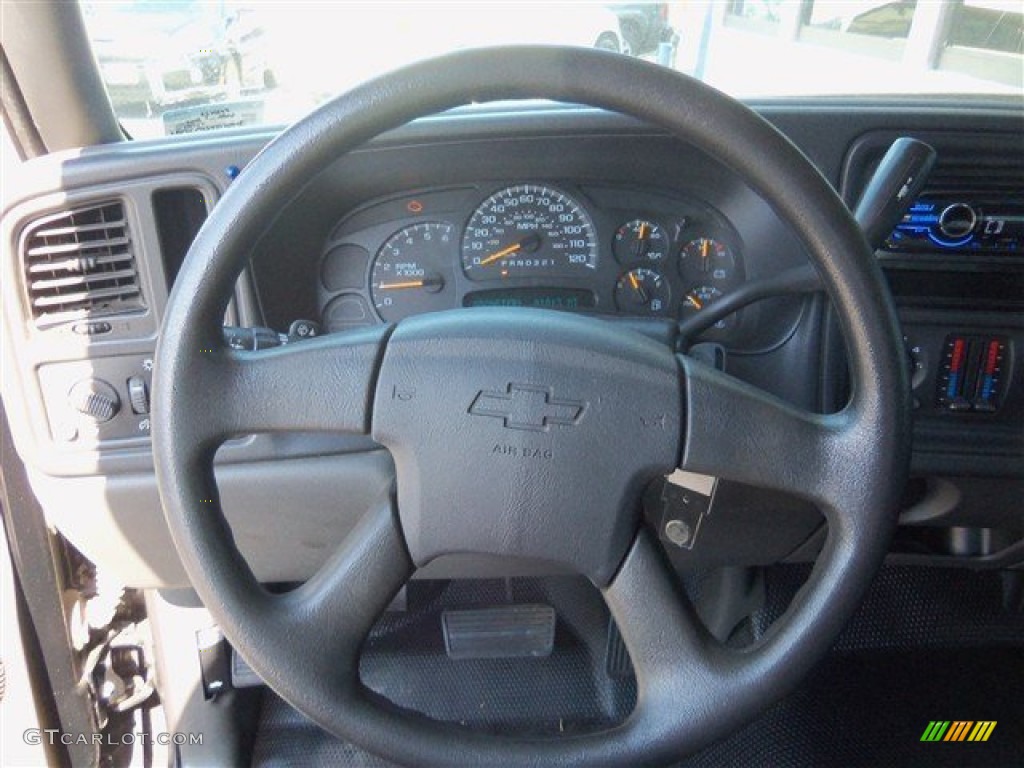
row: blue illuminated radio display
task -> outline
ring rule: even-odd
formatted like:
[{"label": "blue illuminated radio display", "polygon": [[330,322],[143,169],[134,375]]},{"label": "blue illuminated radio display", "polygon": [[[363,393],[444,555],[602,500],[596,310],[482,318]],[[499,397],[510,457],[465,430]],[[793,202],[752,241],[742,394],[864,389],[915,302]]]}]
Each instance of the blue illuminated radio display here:
[{"label": "blue illuminated radio display", "polygon": [[1012,254],[1024,256],[1024,199],[994,203],[978,200],[968,200],[925,195],[916,201],[886,241],[885,250],[898,253],[952,252],[970,254]]}]

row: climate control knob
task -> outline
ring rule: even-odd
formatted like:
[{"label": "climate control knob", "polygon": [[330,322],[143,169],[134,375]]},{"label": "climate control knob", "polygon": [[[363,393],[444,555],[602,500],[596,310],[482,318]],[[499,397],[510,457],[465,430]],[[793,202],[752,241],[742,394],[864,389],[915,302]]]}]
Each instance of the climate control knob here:
[{"label": "climate control knob", "polygon": [[970,205],[963,203],[955,203],[946,207],[939,215],[938,224],[940,231],[947,237],[957,239],[966,237],[974,231],[978,221],[977,213]]},{"label": "climate control knob", "polygon": [[121,400],[116,390],[108,383],[99,379],[87,379],[78,382],[71,389],[68,395],[69,404],[79,413],[97,423],[103,423],[115,418],[121,407]]}]

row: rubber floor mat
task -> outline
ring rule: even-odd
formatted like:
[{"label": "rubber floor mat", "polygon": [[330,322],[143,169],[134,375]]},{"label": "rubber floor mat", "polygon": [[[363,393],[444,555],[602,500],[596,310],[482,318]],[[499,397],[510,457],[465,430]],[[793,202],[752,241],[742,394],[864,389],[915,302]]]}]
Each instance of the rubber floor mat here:
[{"label": "rubber floor mat", "polygon": [[[707,768],[721,766],[771,766],[777,768],[820,766],[866,767],[907,766],[966,768],[1018,768],[1024,764],[1024,648],[969,650],[835,652],[819,665],[801,688],[772,707],[752,724],[693,758],[680,762],[680,768]],[[996,721],[987,742],[920,741],[931,721]]]},{"label": "rubber floor mat", "polygon": [[[862,652],[833,654],[814,670],[807,683],[741,731],[678,765],[682,768],[752,768],[766,766],[776,768],[918,766],[925,768],[1020,768],[1024,760],[1024,651],[1016,648],[991,651]],[[268,694],[253,763],[264,768],[304,765],[378,767],[392,765],[328,735],[275,696]],[[996,721],[987,742],[920,741],[931,721]]]},{"label": "rubber floor mat", "polygon": [[[1000,574],[910,567],[887,567],[878,575],[863,604],[827,658],[816,667],[802,686],[741,731],[678,764],[680,768],[844,766],[929,766],[959,768],[1024,767],[1024,614],[1003,607]],[[631,677],[611,684],[600,678],[606,623],[599,596],[579,594],[570,581],[545,584],[523,579],[509,596],[501,585],[454,583],[426,602],[420,615],[395,615],[370,642],[363,663],[364,681],[388,689],[388,678],[412,661],[421,682],[430,678],[446,693],[430,702],[430,686],[408,686],[402,704],[456,721],[468,712],[482,712],[475,725],[488,729],[504,710],[511,711],[513,732],[549,734],[552,717],[561,711],[578,725],[596,725],[623,715],[635,694]],[[570,695],[560,701],[540,699],[553,707],[538,724],[518,721],[517,705],[539,693],[508,685],[537,662],[509,660],[471,670],[479,685],[459,704],[460,683],[444,655],[438,615],[445,607],[498,604],[508,597],[556,605],[563,624],[562,653],[544,673],[554,675]],[[254,750],[255,766],[329,765],[378,767],[391,765],[327,734],[268,692]],[[806,577],[806,568],[790,566],[771,569],[767,584],[768,603],[756,619],[755,635],[786,607]],[[996,722],[986,742],[921,741],[932,721]],[[419,653],[408,655],[408,642],[415,642]],[[584,693],[598,701],[581,706]],[[425,632],[422,616],[433,615]]]}]

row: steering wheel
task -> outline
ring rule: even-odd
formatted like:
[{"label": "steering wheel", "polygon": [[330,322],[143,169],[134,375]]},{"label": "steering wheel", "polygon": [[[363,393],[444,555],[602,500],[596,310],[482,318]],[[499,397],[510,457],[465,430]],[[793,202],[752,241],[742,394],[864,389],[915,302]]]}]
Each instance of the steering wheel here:
[{"label": "steering wheel", "polygon": [[[832,643],[882,561],[895,521],[894,508],[908,468],[909,380],[892,302],[862,233],[827,181],[787,139],[750,109],[693,79],[643,62],[593,50],[527,47],[460,52],[388,74],[337,98],[283,132],[256,157],[217,205],[195,241],[170,295],[156,358],[153,411],[153,450],[160,493],[173,539],[194,587],[230,642],[276,692],[324,729],[394,761],[426,765],[618,765],[676,760],[737,728],[793,687]],[[590,318],[538,310],[473,309],[417,316],[392,326],[328,336],[262,352],[233,351],[222,342],[221,324],[233,284],[269,223],[321,169],[376,135],[420,117],[472,102],[541,97],[627,113],[669,131],[737,172],[797,233],[819,271],[846,333],[853,389],[849,404],[838,414],[814,415],[622,328]],[[542,738],[487,735],[401,709],[364,687],[357,671],[361,646],[372,625],[415,569],[448,552],[537,558],[571,567],[599,587],[629,649],[639,686],[635,709],[623,724],[599,732]],[[704,629],[639,517],[639,497],[646,483],[677,468],[796,494],[817,504],[829,523],[827,541],[803,591],[762,639],[742,652],[725,648]],[[394,455],[397,488],[370,510],[317,574],[292,592],[273,595],[261,586],[236,548],[220,508],[212,467],[215,448],[234,434],[326,430],[370,435]],[[514,419],[493,406],[515,390],[530,392]]]}]

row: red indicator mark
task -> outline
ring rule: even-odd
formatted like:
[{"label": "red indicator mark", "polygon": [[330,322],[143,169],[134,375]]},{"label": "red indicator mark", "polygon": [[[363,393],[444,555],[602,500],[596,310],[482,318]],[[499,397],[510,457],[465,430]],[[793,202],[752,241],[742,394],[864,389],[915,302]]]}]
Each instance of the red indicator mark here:
[{"label": "red indicator mark", "polygon": [[985,373],[990,375],[996,372],[999,350],[999,342],[993,339],[989,344],[987,358],[986,360]]},{"label": "red indicator mark", "polygon": [[419,213],[423,211],[424,207],[420,201],[416,200],[412,200],[407,203],[407,210],[412,213]]},{"label": "red indicator mark", "polygon": [[965,348],[965,341],[961,338],[955,339],[950,366],[950,371],[954,373],[958,372],[962,366]]}]

